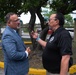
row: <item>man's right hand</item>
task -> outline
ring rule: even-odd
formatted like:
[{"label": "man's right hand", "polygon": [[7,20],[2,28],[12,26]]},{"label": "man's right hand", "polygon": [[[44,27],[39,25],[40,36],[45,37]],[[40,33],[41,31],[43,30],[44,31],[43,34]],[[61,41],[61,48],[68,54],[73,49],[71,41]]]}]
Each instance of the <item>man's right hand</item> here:
[{"label": "man's right hand", "polygon": [[28,55],[31,51],[30,47],[27,47],[26,50],[28,53]]},{"label": "man's right hand", "polygon": [[34,39],[36,39],[38,37],[38,33],[33,31],[32,30],[31,34]]}]

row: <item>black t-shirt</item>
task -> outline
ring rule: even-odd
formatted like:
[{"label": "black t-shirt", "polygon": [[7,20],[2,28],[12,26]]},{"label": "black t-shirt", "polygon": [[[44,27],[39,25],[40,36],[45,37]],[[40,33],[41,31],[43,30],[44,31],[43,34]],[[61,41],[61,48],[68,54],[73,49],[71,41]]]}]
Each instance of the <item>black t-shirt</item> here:
[{"label": "black t-shirt", "polygon": [[59,27],[50,37],[45,48],[43,52],[42,59],[43,65],[46,70],[52,73],[60,73],[60,69],[61,59],[63,55],[68,55],[66,54],[72,55],[72,39],[68,31],[63,28],[64,27]]}]

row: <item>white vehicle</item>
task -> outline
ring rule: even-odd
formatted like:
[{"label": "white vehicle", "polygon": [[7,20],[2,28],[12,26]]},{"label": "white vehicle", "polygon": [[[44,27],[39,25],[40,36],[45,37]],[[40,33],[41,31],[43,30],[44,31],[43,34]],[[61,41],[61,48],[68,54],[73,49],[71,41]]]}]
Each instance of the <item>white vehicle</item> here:
[{"label": "white vehicle", "polygon": [[72,38],[74,38],[74,32],[70,31],[69,32]]},{"label": "white vehicle", "polygon": [[5,29],[6,28],[1,28],[1,35]]},{"label": "white vehicle", "polygon": [[64,29],[68,30],[72,38],[74,38],[74,28],[66,28]]}]

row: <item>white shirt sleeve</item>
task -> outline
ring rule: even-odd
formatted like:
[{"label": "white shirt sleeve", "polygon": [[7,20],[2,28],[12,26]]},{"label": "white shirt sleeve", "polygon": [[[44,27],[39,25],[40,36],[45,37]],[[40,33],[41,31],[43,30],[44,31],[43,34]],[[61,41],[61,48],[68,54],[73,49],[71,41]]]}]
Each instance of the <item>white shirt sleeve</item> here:
[{"label": "white shirt sleeve", "polygon": [[28,52],[26,50],[25,52],[28,58]]}]

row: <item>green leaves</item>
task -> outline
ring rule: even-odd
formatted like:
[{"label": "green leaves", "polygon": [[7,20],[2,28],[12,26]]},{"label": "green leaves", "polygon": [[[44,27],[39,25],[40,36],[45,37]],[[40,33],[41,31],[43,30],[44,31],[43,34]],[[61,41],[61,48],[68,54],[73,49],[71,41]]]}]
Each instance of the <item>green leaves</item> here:
[{"label": "green leaves", "polygon": [[63,13],[64,15],[69,13],[73,11],[74,10],[76,10],[76,0],[52,0],[52,4],[50,4],[50,8],[51,8],[55,11],[57,11]]}]

